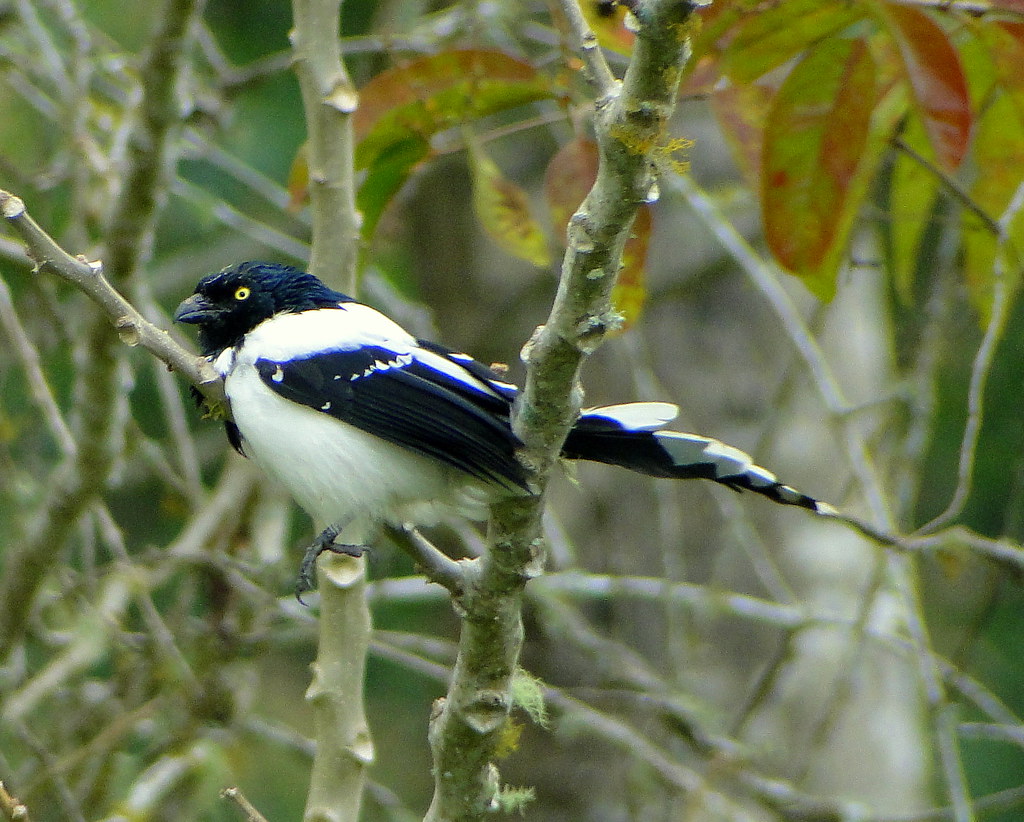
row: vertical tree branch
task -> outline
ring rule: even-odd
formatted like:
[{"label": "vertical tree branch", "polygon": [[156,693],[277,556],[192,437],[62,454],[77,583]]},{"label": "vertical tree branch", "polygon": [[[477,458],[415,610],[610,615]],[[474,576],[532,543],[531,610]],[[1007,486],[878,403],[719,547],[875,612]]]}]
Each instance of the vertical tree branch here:
[{"label": "vertical tree branch", "polygon": [[304,819],[308,822],[354,822],[358,819],[366,771],[375,756],[363,705],[363,685],[367,644],[372,629],[366,598],[366,567],[364,559],[326,553],[318,562],[320,610],[317,659],[312,665],[313,676],[305,697],[313,708],[316,747]]},{"label": "vertical tree branch", "polygon": [[[638,206],[649,198],[654,181],[653,155],[663,143],[687,51],[687,24],[694,4],[677,0],[655,0],[630,4],[639,24],[634,52],[621,87],[602,82],[603,72],[595,71],[598,90],[595,124],[601,162],[596,184],[571,219],[559,286],[548,322],[538,330],[524,352],[529,372],[515,420],[516,430],[526,446],[523,457],[532,472],[538,494],[497,504],[492,510],[487,550],[475,576],[467,575],[466,593],[460,601],[464,614],[458,657],[447,696],[439,703],[429,731],[434,760],[435,792],[427,817],[428,822],[478,819],[498,805],[500,782],[493,760],[499,736],[511,708],[510,684],[517,665],[522,639],[521,605],[524,583],[542,571],[543,551],[540,529],[544,487],[568,430],[579,411],[578,372],[585,358],[601,343],[606,331],[618,321],[610,306],[610,294],[620,267],[622,250]],[[594,48],[593,36],[583,26],[575,0],[565,0],[582,51]]]},{"label": "vertical tree branch", "polygon": [[312,218],[312,249],[308,270],[328,283],[337,284],[347,293],[355,293],[360,220],[355,204],[353,115],[358,103],[358,97],[341,59],[339,37],[341,0],[293,0],[294,27],[290,35],[305,113],[308,137],[306,145]]},{"label": "vertical tree branch", "polygon": [[[306,822],[354,822],[358,817],[366,770],[374,755],[363,706],[363,675],[371,628],[366,592],[365,560],[327,554],[319,560],[320,624],[318,651],[307,696],[314,712],[316,748],[305,815]],[[293,0],[294,25],[291,36],[309,136],[306,145],[313,224],[310,272],[350,293],[355,293],[359,227],[359,217],[355,207],[353,114],[358,98],[340,56],[339,37],[341,0]]]}]

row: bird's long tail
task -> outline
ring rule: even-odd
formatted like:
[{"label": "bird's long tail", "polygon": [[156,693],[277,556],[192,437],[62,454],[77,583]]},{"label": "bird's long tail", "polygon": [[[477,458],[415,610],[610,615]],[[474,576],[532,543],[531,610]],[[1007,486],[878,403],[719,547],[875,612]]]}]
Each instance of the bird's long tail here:
[{"label": "bird's long tail", "polygon": [[760,494],[780,504],[802,507],[820,514],[832,513],[834,508],[780,482],[773,473],[755,464],[749,455],[720,441],[699,435],[663,430],[663,426],[676,417],[679,408],[669,403],[655,402],[639,402],[586,409],[570,432],[562,452],[564,457],[621,466],[650,476],[683,479],[699,478],[712,480],[738,491],[747,490]]}]

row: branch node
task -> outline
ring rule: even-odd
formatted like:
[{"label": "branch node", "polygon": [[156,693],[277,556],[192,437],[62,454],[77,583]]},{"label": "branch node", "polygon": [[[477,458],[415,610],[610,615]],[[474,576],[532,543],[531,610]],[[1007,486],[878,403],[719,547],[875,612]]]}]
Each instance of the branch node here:
[{"label": "branch node", "polygon": [[484,735],[495,733],[503,726],[510,710],[510,702],[507,692],[491,689],[481,689],[474,697],[471,704],[466,708],[464,715],[466,724],[475,732]]},{"label": "branch node", "polygon": [[115,327],[120,341],[130,347],[134,347],[140,344],[141,338],[141,332],[136,322],[131,317],[125,316],[121,316],[115,322]]},{"label": "branch node", "polygon": [[0,211],[5,219],[12,220],[19,218],[24,215],[25,209],[24,202],[18,197],[4,191],[0,191]]}]

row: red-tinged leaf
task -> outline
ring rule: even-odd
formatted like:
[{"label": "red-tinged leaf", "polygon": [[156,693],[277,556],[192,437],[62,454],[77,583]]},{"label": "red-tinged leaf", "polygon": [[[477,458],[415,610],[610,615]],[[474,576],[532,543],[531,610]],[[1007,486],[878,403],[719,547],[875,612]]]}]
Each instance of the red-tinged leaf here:
[{"label": "red-tinged leaf", "polygon": [[862,4],[839,0],[787,0],[763,8],[747,9],[748,13],[738,24],[738,29],[725,49],[720,60],[720,72],[738,83],[747,83],[786,63],[813,45],[842,31],[863,16]]},{"label": "red-tinged leaf", "polygon": [[650,208],[642,205],[637,212],[630,236],[624,246],[620,271],[611,295],[612,308],[623,317],[622,325],[615,330],[618,334],[632,327],[640,317],[647,296],[646,285],[646,260],[652,228],[652,220]]},{"label": "red-tinged leaf", "polygon": [[800,277],[819,296],[830,297],[834,291],[839,258],[837,250],[844,246],[851,223],[850,214],[860,204],[851,195],[868,139],[873,105],[876,100],[875,65],[863,40],[828,39],[824,41],[795,66],[777,94],[766,125],[762,166],[761,195],[766,238],[772,251],[783,266]]},{"label": "red-tinged leaf", "polygon": [[287,182],[287,190],[289,194],[288,210],[293,213],[298,213],[309,200],[309,177],[307,144],[303,143],[296,153],[291,166]]},{"label": "red-tinged leaf", "polygon": [[1024,14],[1024,0],[991,0],[991,5],[996,8],[1004,9],[1015,12]]},{"label": "red-tinged leaf", "polygon": [[455,50],[421,57],[377,75],[360,92],[360,103],[354,121],[357,139],[356,164],[360,169],[370,166],[376,157],[394,144],[413,138],[425,140],[438,132],[465,124],[477,118],[553,96],[550,82],[528,63],[498,51],[488,50]]},{"label": "red-tinged leaf", "polygon": [[760,185],[764,126],[775,91],[763,85],[755,84],[730,85],[715,91],[711,98],[712,108],[735,161],[748,185],[755,191]]},{"label": "red-tinged leaf", "polygon": [[910,6],[893,3],[884,3],[876,5],[889,33],[897,45],[904,74],[911,88],[916,109],[922,119],[940,167],[951,173],[959,167],[967,153],[972,123],[969,90],[959,55],[942,28],[926,13]]},{"label": "red-tinged leaf", "polygon": [[554,235],[561,244],[565,243],[567,225],[571,217],[591,189],[596,179],[599,159],[596,142],[586,138],[576,138],[563,146],[550,161],[545,174],[545,194]]},{"label": "red-tinged leaf", "polygon": [[636,34],[626,26],[626,16],[628,12],[624,5],[604,0],[582,0],[580,7],[587,22],[601,46],[617,53],[627,55],[631,53]]},{"label": "red-tinged leaf", "polygon": [[[1001,221],[1019,186],[1024,182],[1024,122],[1008,95],[1000,94],[992,100],[979,121],[974,143],[978,176],[970,191],[971,200],[992,219]],[[997,238],[991,228],[970,211],[964,210],[964,227],[965,270],[968,287],[972,300],[983,316],[987,316],[990,307],[995,257],[998,250]],[[1009,263],[1005,269],[1006,274],[1016,276],[1019,270],[1018,256],[1024,247],[1024,208],[1013,217],[1007,228]]]},{"label": "red-tinged leaf", "polygon": [[473,203],[476,214],[487,233],[506,251],[539,267],[547,267],[551,262],[546,236],[532,216],[526,194],[518,185],[504,177],[495,163],[471,137],[468,141],[470,163],[473,180]]}]

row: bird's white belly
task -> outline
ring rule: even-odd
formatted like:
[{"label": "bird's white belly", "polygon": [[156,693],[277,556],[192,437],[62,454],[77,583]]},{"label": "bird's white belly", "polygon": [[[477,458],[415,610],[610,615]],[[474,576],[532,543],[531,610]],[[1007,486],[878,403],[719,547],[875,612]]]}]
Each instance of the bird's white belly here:
[{"label": "bird's white belly", "polygon": [[244,438],[243,451],[266,472],[277,479],[320,525],[343,523],[354,519],[429,524],[437,519],[439,508],[454,507],[467,516],[482,516],[479,489],[475,494],[460,472],[374,436],[330,416],[282,398],[266,386],[252,366],[238,361],[226,379],[225,388],[235,422]]}]

